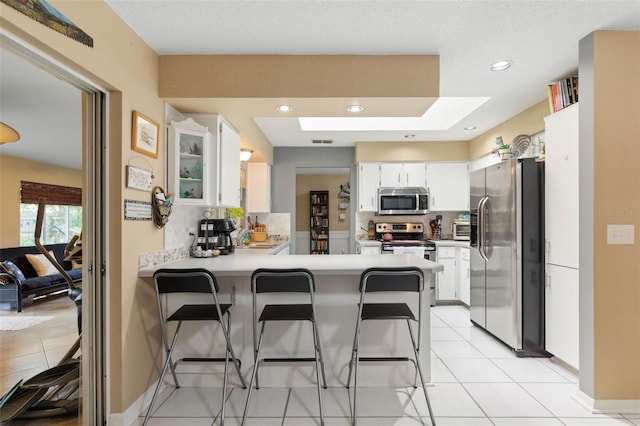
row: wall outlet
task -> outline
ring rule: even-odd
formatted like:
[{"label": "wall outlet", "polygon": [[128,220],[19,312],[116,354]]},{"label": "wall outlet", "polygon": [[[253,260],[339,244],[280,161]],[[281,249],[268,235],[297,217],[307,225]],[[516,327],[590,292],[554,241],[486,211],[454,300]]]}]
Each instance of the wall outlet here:
[{"label": "wall outlet", "polygon": [[618,244],[631,245],[635,244],[635,225],[616,225],[608,224],[607,227],[607,244]]}]

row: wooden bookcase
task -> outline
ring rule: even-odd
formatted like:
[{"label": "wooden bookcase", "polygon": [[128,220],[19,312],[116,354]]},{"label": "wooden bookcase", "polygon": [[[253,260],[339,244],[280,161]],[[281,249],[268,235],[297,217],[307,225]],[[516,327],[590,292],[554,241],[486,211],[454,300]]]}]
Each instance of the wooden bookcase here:
[{"label": "wooden bookcase", "polygon": [[310,191],[310,254],[329,254],[329,191]]}]

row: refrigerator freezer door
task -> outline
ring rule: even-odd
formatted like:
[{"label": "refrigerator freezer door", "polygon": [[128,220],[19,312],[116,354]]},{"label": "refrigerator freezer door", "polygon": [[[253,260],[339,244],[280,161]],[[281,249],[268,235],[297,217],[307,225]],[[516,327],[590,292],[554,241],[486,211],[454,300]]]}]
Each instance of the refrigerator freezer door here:
[{"label": "refrigerator freezer door", "polygon": [[485,203],[486,208],[485,253],[488,259],[486,263],[486,329],[511,347],[521,349],[521,328],[519,314],[517,291],[517,268],[516,247],[517,243],[516,220],[516,198],[515,183],[516,171],[515,167],[516,159],[500,163],[486,169],[486,192],[489,202]]},{"label": "refrigerator freezer door", "polygon": [[482,231],[479,220],[480,216],[479,208],[485,199],[485,170],[482,169],[471,173],[470,178],[470,219],[471,231],[470,244],[471,248],[470,253],[470,314],[471,320],[483,328],[486,327],[486,318],[485,313],[486,309],[485,298],[485,270],[486,264],[480,253],[480,234]]}]

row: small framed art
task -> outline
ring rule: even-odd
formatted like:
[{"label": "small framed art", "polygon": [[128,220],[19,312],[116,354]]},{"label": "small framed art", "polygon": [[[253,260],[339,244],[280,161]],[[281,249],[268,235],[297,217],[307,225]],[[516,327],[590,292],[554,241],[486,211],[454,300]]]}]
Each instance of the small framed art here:
[{"label": "small framed art", "polygon": [[159,124],[147,117],[137,111],[133,111],[132,126],[132,150],[154,158],[158,158],[159,146],[158,135],[159,137]]}]

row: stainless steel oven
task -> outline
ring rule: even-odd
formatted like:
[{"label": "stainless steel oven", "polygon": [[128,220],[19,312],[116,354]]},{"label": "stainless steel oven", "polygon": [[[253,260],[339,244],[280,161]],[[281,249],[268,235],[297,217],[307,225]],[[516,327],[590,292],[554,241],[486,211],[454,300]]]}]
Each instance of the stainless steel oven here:
[{"label": "stainless steel oven", "polygon": [[[376,237],[381,243],[381,254],[414,254],[419,256],[423,256],[426,260],[435,261],[435,254],[436,247],[434,242],[430,241],[425,238],[423,223],[378,223],[375,225]],[[431,276],[429,280],[429,289],[430,305],[434,307],[436,302],[435,285],[435,277]]]}]

